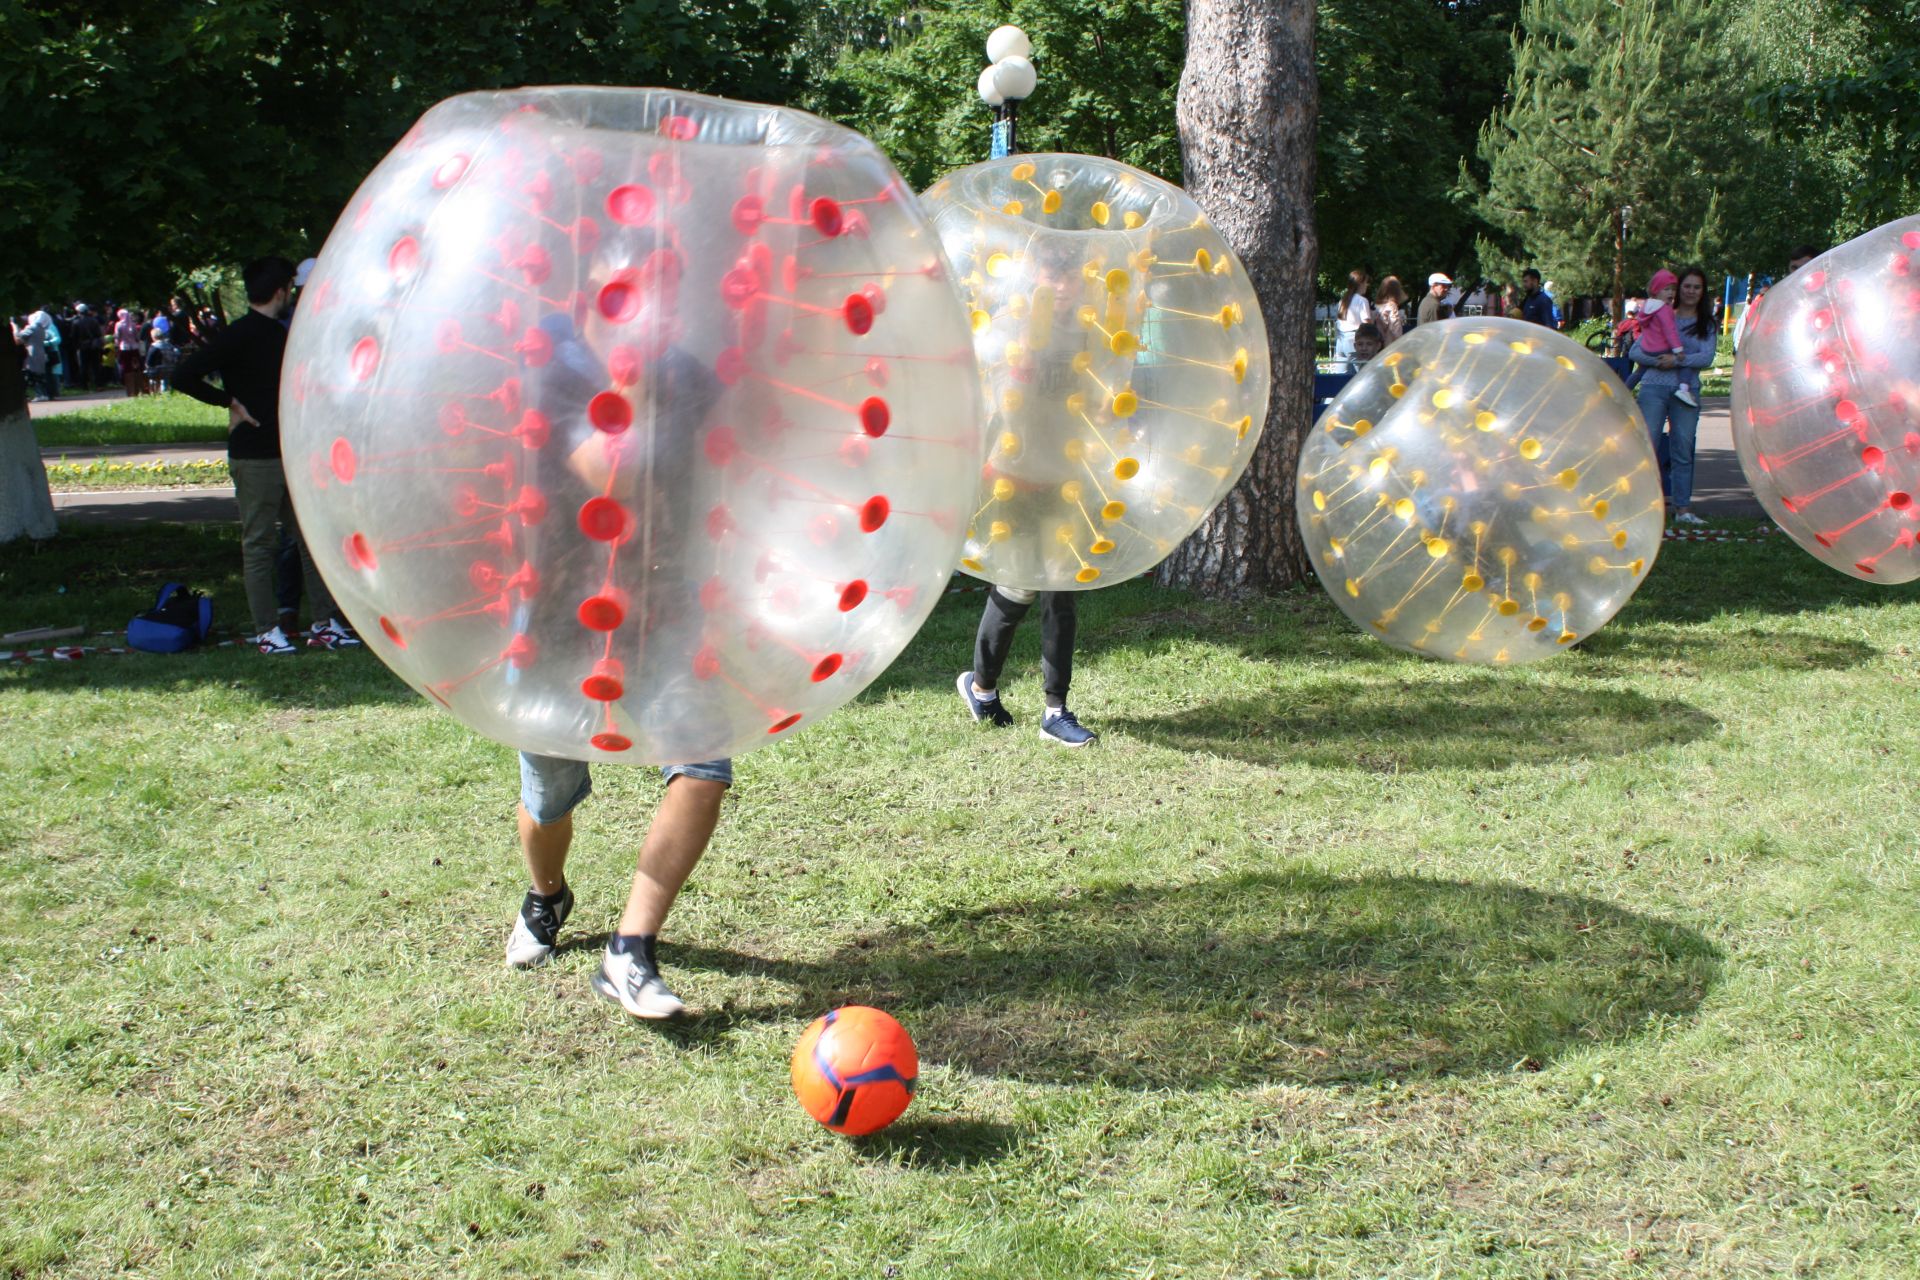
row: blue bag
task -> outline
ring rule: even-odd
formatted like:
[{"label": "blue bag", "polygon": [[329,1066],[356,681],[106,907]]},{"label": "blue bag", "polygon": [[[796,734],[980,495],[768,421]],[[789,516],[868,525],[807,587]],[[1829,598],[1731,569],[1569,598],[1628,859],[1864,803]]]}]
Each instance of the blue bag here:
[{"label": "blue bag", "polygon": [[210,633],[212,625],[212,600],[178,583],[167,583],[160,591],[154,608],[137,616],[129,622],[126,634],[130,647],[153,653],[179,653],[200,644]]}]

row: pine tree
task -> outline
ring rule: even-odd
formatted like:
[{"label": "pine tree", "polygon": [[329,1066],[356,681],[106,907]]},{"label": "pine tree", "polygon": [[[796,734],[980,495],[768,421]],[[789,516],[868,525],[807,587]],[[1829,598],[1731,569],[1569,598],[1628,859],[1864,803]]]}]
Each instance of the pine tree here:
[{"label": "pine tree", "polygon": [[1584,293],[1609,288],[1619,315],[1627,287],[1661,264],[1722,257],[1721,191],[1750,142],[1750,131],[1740,117],[1739,58],[1720,37],[1717,23],[1731,8],[1708,0],[1526,0],[1514,40],[1514,65],[1506,103],[1481,131],[1480,152],[1490,171],[1481,204],[1483,216],[1510,236],[1513,260],[1536,266],[1567,290]]}]

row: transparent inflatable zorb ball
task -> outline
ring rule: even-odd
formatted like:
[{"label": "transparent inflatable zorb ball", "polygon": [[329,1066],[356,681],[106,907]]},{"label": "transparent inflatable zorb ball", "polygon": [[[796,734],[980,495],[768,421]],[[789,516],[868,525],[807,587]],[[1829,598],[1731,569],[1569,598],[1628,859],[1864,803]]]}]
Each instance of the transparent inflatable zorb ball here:
[{"label": "transparent inflatable zorb ball", "polygon": [[303,528],[327,580],[363,637],[397,673],[481,733],[528,751],[577,759],[672,763],[739,754],[818,718],[853,697],[899,653],[933,607],[959,554],[983,436],[970,340],[930,224],[883,155],[863,137],[803,113],[660,90],[559,88],[465,95],[433,107],[366,181],[328,240],[291,332],[282,394],[283,449]]},{"label": "transparent inflatable zorb ball", "polygon": [[1882,226],[1813,260],[1764,294],[1746,327],[1732,386],[1732,431],[1742,470],[1771,518],[1809,553],[1838,570],[1868,581],[1891,584],[1920,578],[1920,377],[1920,215]]},{"label": "transparent inflatable zorb ball", "polygon": [[995,584],[1030,590],[1076,590],[1109,585],[1149,570],[1177,546],[1230,490],[1246,467],[1264,424],[1269,386],[1267,337],[1257,301],[1238,261],[1184,191],[1116,161],[1077,155],[1031,155],[977,164],[945,177],[924,195],[965,298],[988,404],[990,453],[971,508],[963,570]]},{"label": "transparent inflatable zorb ball", "polygon": [[1500,318],[1463,318],[1418,327],[1364,367],[1326,410],[1301,448],[1296,491],[1298,521],[1316,571],[1337,604],[1354,622],[1397,648],[1459,662],[1502,665],[1538,661],[1600,628],[1630,597],[1657,556],[1664,524],[1664,502],[1648,432],[1626,389],[1602,361],[1572,341],[1535,324]]}]

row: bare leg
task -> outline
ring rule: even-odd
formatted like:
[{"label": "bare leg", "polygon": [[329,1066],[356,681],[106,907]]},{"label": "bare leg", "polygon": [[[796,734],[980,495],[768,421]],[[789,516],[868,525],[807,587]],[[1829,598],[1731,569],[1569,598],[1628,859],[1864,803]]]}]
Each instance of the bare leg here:
[{"label": "bare leg", "polygon": [[518,826],[521,845],[534,890],[543,895],[557,895],[565,885],[564,867],[573,834],[573,825],[570,813],[552,823],[543,825],[536,822],[523,805],[518,808]]},{"label": "bare leg", "polygon": [[640,853],[631,891],[617,930],[622,935],[657,935],[682,886],[704,853],[716,827],[727,784],[682,775],[669,782]]}]

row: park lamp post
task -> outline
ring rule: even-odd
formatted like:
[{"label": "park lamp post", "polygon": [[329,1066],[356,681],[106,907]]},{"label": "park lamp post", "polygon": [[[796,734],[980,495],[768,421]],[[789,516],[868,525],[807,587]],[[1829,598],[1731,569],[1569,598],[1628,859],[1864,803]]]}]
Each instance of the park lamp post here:
[{"label": "park lamp post", "polygon": [[1010,155],[1017,149],[1016,136],[1017,105],[1032,94],[1037,84],[1037,73],[1031,60],[1032,45],[1028,36],[1019,27],[1004,25],[993,31],[985,44],[990,65],[981,72],[977,84],[979,96],[994,112],[990,154],[993,159]]}]

